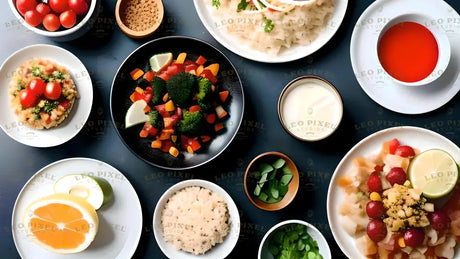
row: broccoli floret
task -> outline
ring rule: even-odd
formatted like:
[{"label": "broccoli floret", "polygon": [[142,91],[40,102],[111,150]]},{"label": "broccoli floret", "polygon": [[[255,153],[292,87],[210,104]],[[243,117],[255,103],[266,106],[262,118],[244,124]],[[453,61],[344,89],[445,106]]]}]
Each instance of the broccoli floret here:
[{"label": "broccoli floret", "polygon": [[183,114],[183,119],[180,121],[181,123],[179,127],[179,131],[188,136],[194,136],[205,135],[205,132],[207,132],[207,127],[204,120],[204,116],[200,111],[194,112],[190,112],[184,109]]},{"label": "broccoli floret", "polygon": [[182,72],[177,74],[170,77],[166,84],[167,92],[168,90],[169,97],[174,103],[176,105],[180,107],[185,107],[191,103],[196,92],[196,84],[197,76],[186,72]]},{"label": "broccoli floret", "polygon": [[203,78],[199,80],[198,84],[198,88],[197,101],[199,105],[203,111],[209,111],[213,109],[211,102],[212,88],[212,84],[210,80],[206,78]]},{"label": "broccoli floret", "polygon": [[148,112],[149,119],[149,123],[155,128],[159,130],[163,129],[164,125],[164,122],[162,117],[159,112],[155,109],[154,109]]},{"label": "broccoli floret", "polygon": [[155,76],[151,83],[153,91],[153,95],[152,100],[153,104],[156,105],[162,102],[163,95],[164,96],[167,92],[166,85],[166,81],[161,78],[157,76]]}]

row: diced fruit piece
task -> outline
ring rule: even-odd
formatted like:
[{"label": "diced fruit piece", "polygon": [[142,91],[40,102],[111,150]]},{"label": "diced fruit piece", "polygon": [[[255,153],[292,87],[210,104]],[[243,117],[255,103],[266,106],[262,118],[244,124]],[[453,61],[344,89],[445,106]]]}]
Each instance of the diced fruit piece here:
[{"label": "diced fruit piece", "polygon": [[207,61],[205,57],[204,59],[204,57],[200,55],[199,57],[195,62],[196,64],[201,65],[202,65]]},{"label": "diced fruit piece", "polygon": [[154,80],[154,75],[153,71],[148,71],[144,74],[143,78],[149,82],[152,82],[153,78]]},{"label": "diced fruit piece", "polygon": [[188,53],[183,52],[179,54],[175,62],[175,63],[182,64],[183,64],[186,58],[187,54]]},{"label": "diced fruit piece", "polygon": [[173,112],[175,109],[176,108],[172,100],[169,100],[165,105],[165,110],[168,112]]},{"label": "diced fruit piece", "polygon": [[214,124],[216,120],[217,116],[216,118],[216,114],[212,113],[210,115],[209,113],[206,117],[206,121],[210,124]]},{"label": "diced fruit piece", "polygon": [[217,76],[219,69],[219,64],[217,63],[213,63],[203,69],[207,69],[215,76]]},{"label": "diced fruit piece", "polygon": [[374,219],[371,219],[368,224],[367,227],[367,234],[371,240],[375,241],[373,242],[378,242],[384,239],[387,234],[387,229],[385,224],[383,221]]},{"label": "diced fruit piece", "polygon": [[405,145],[397,147],[395,151],[395,155],[397,155],[403,157],[414,157],[415,155],[415,153],[412,147]]},{"label": "diced fruit piece", "polygon": [[432,149],[423,152],[413,158],[408,170],[408,176],[414,189],[420,189],[427,198],[439,198],[444,196],[451,192],[455,186],[458,180],[458,167],[453,157],[445,151],[438,149]]},{"label": "diced fruit piece", "polygon": [[229,91],[222,91],[220,92],[219,93],[219,97],[222,103],[225,103],[229,95]]},{"label": "diced fruit piece", "polygon": [[24,211],[23,222],[25,233],[34,243],[46,249],[55,253],[66,254],[81,252],[91,244],[95,237],[98,230],[98,216],[92,205],[82,198],[71,194],[57,193],[39,199],[30,204]]},{"label": "diced fruit piece", "polygon": [[62,177],[58,179],[54,185],[54,189],[55,193],[65,193],[78,196],[86,200],[97,210],[107,203],[111,200],[113,195],[113,191],[111,186],[109,182],[104,178],[85,175],[79,174],[70,174]]},{"label": "diced fruit piece", "polygon": [[434,229],[439,232],[446,230],[449,227],[450,219],[444,211],[436,211],[434,212],[429,214],[428,216],[430,223],[433,228]]},{"label": "diced fruit piece", "polygon": [[379,175],[375,174],[371,174],[369,177],[368,182],[367,180],[367,185],[369,192],[378,192],[378,193],[382,191],[383,190],[382,185],[381,179],[380,179]]},{"label": "diced fruit piece", "polygon": [[215,110],[218,118],[220,119],[226,116],[227,116],[228,113],[227,113],[221,105],[219,105],[215,107]]},{"label": "diced fruit piece", "polygon": [[366,212],[369,217],[373,219],[382,219],[382,218],[385,214],[386,211],[384,207],[382,202],[376,201],[369,201],[366,206]]},{"label": "diced fruit piece", "polygon": [[135,125],[149,121],[149,117],[148,115],[144,113],[144,109],[147,104],[144,100],[138,100],[131,105],[128,110],[125,117],[125,128],[128,128]]},{"label": "diced fruit piece", "polygon": [[144,75],[144,73],[141,69],[137,68],[134,69],[134,70],[130,72],[130,74],[133,80],[137,80],[138,79],[142,76]]},{"label": "diced fruit piece", "polygon": [[393,154],[394,155],[396,150],[399,146],[400,144],[399,140],[395,138],[395,139],[390,140],[389,143],[389,154]]},{"label": "diced fruit piece", "polygon": [[217,123],[214,125],[214,129],[216,133],[217,132],[223,129],[224,127],[223,123]]},{"label": "diced fruit piece", "polygon": [[[173,59],[173,54],[169,52],[165,53],[162,53],[154,55],[149,59],[149,63],[151,68],[153,72],[157,73],[157,72],[161,71],[171,64],[171,63]],[[166,78],[165,81],[167,81]]]},{"label": "diced fruit piece", "polygon": [[158,149],[162,147],[162,141],[157,139],[158,140],[154,140],[151,145],[152,148],[156,148]]},{"label": "diced fruit piece", "polygon": [[211,82],[211,83],[215,84],[217,81],[217,79],[209,69],[204,68],[202,72],[199,75],[210,80]]},{"label": "diced fruit piece", "polygon": [[421,229],[417,228],[412,228],[407,230],[406,230],[404,234],[404,241],[405,245],[413,247],[417,247],[422,245],[425,238],[425,234],[424,233]]},{"label": "diced fruit piece", "polygon": [[406,172],[400,167],[392,167],[386,176],[386,178],[389,182],[392,185],[396,184],[403,185],[407,178]]},{"label": "diced fruit piece", "polygon": [[169,152],[172,156],[177,157],[179,155],[179,151],[176,147],[172,146],[171,146],[169,150]]}]

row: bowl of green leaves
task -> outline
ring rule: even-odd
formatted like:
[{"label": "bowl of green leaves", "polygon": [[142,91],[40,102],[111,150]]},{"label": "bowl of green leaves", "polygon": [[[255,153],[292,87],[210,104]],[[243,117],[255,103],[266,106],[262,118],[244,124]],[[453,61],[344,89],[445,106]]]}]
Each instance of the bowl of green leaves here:
[{"label": "bowl of green leaves", "polygon": [[271,211],[279,210],[290,204],[294,199],[297,193],[299,185],[299,173],[293,161],[287,156],[279,152],[272,151],[260,154],[251,161],[246,170],[244,177],[244,188],[247,196],[252,203],[257,207],[264,210]]},{"label": "bowl of green leaves", "polygon": [[264,236],[260,244],[258,252],[258,259],[282,259],[289,258],[312,259],[331,259],[331,254],[330,249],[325,238],[319,230],[309,223],[301,220],[296,220],[294,219],[281,222],[272,227]]}]

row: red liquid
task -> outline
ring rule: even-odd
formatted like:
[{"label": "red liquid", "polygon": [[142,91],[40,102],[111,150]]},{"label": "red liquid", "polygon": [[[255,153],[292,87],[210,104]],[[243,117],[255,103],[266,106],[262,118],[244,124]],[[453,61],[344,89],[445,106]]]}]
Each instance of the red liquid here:
[{"label": "red liquid", "polygon": [[381,38],[378,47],[378,55],[380,62],[387,73],[394,78],[404,82],[414,82],[422,80],[432,73],[438,60],[439,51],[436,40],[431,32],[425,26],[412,22],[401,22],[388,29]]}]

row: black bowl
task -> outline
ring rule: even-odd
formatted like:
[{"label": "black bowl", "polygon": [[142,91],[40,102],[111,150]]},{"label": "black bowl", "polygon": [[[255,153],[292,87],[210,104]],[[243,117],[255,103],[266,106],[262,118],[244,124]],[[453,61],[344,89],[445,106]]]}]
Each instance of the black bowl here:
[{"label": "black bowl", "polygon": [[[165,169],[176,170],[193,168],[209,162],[223,152],[235,137],[242,121],[244,110],[244,95],[242,85],[238,73],[232,64],[218,49],[203,41],[193,38],[181,36],[169,36],[150,41],[139,47],[127,57],[118,70],[112,84],[110,100],[110,106],[112,119],[118,134],[126,146],[135,154],[149,164]],[[175,58],[180,52],[186,52],[189,59],[194,60],[201,55],[207,59],[207,64],[219,63],[220,67],[216,86],[223,90],[229,90],[231,99],[224,105],[230,116],[224,121],[225,129],[222,133],[217,134],[210,142],[205,143],[204,147],[194,154],[183,152],[177,157],[150,147],[151,139],[140,138],[139,133],[143,125],[138,125],[125,129],[124,124],[126,112],[132,103],[129,98],[136,86],[136,82],[130,78],[130,73],[133,69],[148,67],[148,60],[152,55],[165,52],[172,52]]]}]

